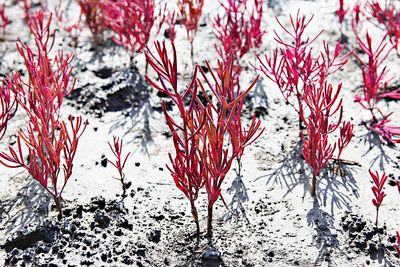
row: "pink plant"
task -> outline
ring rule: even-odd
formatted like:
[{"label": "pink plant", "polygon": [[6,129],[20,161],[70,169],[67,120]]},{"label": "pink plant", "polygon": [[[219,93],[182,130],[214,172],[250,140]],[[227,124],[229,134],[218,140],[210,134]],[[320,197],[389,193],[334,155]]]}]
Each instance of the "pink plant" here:
[{"label": "pink plant", "polygon": [[[355,53],[353,53],[357,60],[361,63],[363,82],[363,97],[356,96],[356,101],[365,109],[371,113],[372,121],[369,127],[371,130],[379,135],[382,139],[392,145],[395,141],[393,137],[400,134],[400,128],[396,126],[388,126],[390,114],[384,115],[377,106],[377,104],[381,99],[388,98],[399,100],[400,98],[400,88],[389,92],[387,90],[387,85],[389,81],[386,77],[388,72],[387,67],[382,65],[387,58],[392,48],[385,50],[388,44],[384,41],[385,36],[374,51],[372,45],[372,40],[367,31],[366,36],[366,43],[357,35],[357,39],[359,47],[368,57],[368,61],[364,61]],[[381,117],[379,119],[377,115]]]},{"label": "pink plant", "polygon": [[[35,39],[36,51],[32,50],[28,45],[19,40],[17,48],[24,60],[28,81],[23,81],[19,72],[13,72],[12,80],[7,77],[5,81],[5,86],[14,93],[16,100],[28,116],[27,129],[19,131],[17,141],[17,150],[9,146],[9,153],[0,152],[0,163],[7,167],[14,168],[24,167],[32,177],[40,183],[54,199],[59,213],[59,219],[62,219],[62,208],[61,204],[63,191],[72,174],[73,164],[79,140],[87,125],[87,121],[83,122],[81,117],[69,117],[68,124],[60,118],[60,108],[65,96],[73,90],[75,81],[70,85],[72,69],[70,65],[74,54],[65,54],[60,50],[53,59],[49,56],[54,43],[55,33],[49,29],[52,18],[51,13],[47,20],[45,13],[41,11],[29,18],[29,28]],[[28,161],[25,160],[22,143],[24,143],[28,153]],[[63,179],[59,175],[62,169]]]},{"label": "pink plant", "polygon": [[157,42],[155,45],[158,57],[148,50],[145,51],[146,58],[150,65],[156,72],[159,79],[158,83],[147,76],[145,77],[155,89],[167,95],[175,103],[178,108],[179,114],[179,120],[174,120],[168,112],[166,108],[165,102],[163,102],[163,109],[167,124],[172,134],[175,150],[175,156],[169,155],[171,166],[166,165],[173,178],[178,189],[181,190],[190,202],[192,215],[196,226],[197,234],[200,234],[199,220],[197,208],[195,203],[199,195],[199,191],[204,185],[204,178],[207,177],[207,170],[205,164],[205,160],[201,155],[204,146],[202,142],[201,131],[205,121],[205,109],[201,106],[197,104],[197,69],[194,73],[191,82],[188,84],[183,93],[179,93],[178,82],[178,77],[176,53],[175,47],[172,42],[173,56],[172,61],[169,57],[164,43]]},{"label": "pink plant", "polygon": [[341,27],[343,23],[346,15],[349,10],[350,9],[345,9],[344,6],[344,0],[339,0],[339,7],[336,11],[336,15],[338,16],[339,22],[341,25]]},{"label": "pink plant", "polygon": [[204,4],[204,0],[179,0],[177,1],[180,17],[181,23],[185,26],[187,33],[187,37],[190,43],[191,47],[191,54],[192,64],[194,61],[194,53],[193,42],[197,31],[200,18],[202,13],[202,9]]},{"label": "pink plant", "polygon": [[396,180],[397,187],[400,194],[400,180]]},{"label": "pink plant", "polygon": [[9,87],[5,85],[1,85],[0,88],[0,140],[3,138],[6,132],[8,123],[13,117],[15,114],[17,110],[18,105],[16,99],[11,97],[11,92]]},{"label": "pink plant", "polygon": [[396,251],[400,258],[400,233],[397,231],[396,230],[397,244],[394,245],[394,247]]},{"label": "pink plant", "polygon": [[357,32],[357,29],[360,22],[362,12],[361,9],[361,4],[358,0],[354,5],[352,11],[352,19],[351,24],[352,22],[352,28],[355,33]]},{"label": "pink plant", "polygon": [[340,129],[340,133],[339,138],[337,142],[338,153],[337,158],[340,163],[341,160],[341,155],[344,148],[347,147],[350,142],[352,138],[354,125],[352,123],[348,122],[343,122],[342,126]]},{"label": "pink plant", "polygon": [[[174,143],[176,155],[174,159],[170,154],[170,159],[172,167],[168,167],[174,179],[176,185],[191,202],[192,214],[196,224],[197,232],[199,234],[198,214],[195,204],[200,190],[204,185],[208,198],[208,215],[207,232],[210,236],[212,231],[213,205],[221,197],[221,186],[232,164],[233,160],[242,155],[244,148],[256,140],[262,134],[257,132],[261,123],[254,117],[249,128],[242,127],[240,115],[245,97],[254,85],[256,80],[244,91],[237,91],[233,81],[233,59],[226,64],[219,60],[217,73],[214,72],[208,62],[205,62],[211,72],[211,79],[209,79],[203,70],[197,65],[191,80],[181,94],[178,89],[177,67],[175,47],[172,45],[174,59],[170,60],[164,44],[156,43],[158,57],[146,50],[146,57],[150,65],[157,72],[159,83],[146,77],[153,87],[165,94],[176,104],[180,117],[179,123],[167,111],[165,103],[163,103],[163,109]],[[198,89],[202,92],[205,98],[205,104],[198,97]],[[206,86],[211,90],[212,97],[208,96]],[[233,143],[229,150],[229,141]],[[198,76],[199,71],[203,79]],[[234,119],[240,121],[235,123]]]},{"label": "pink plant", "polygon": [[[231,167],[233,160],[243,153],[244,147],[255,141],[261,135],[256,133],[261,124],[254,119],[249,131],[243,131],[240,125],[234,124],[234,119],[240,119],[241,106],[243,105],[244,99],[256,83],[258,76],[249,86],[245,91],[230,95],[235,89],[233,70],[233,58],[227,64],[222,61],[218,62],[217,75],[210,69],[212,80],[209,80],[204,72],[201,72],[206,84],[209,88],[213,96],[217,99],[218,105],[215,105],[208,96],[203,83],[198,80],[200,88],[207,100],[207,104],[205,111],[206,122],[203,131],[202,129],[203,142],[207,141],[203,150],[202,157],[206,160],[206,164],[208,175],[203,177],[206,191],[208,196],[208,210],[207,231],[208,235],[212,235],[213,207],[215,203],[221,196],[221,186],[227,174]],[[230,151],[224,144],[230,144],[226,137],[231,128],[237,134],[242,134],[242,136],[231,137],[231,142],[236,143]],[[235,141],[235,137],[240,139]]]},{"label": "pink plant", "polygon": [[383,188],[385,184],[388,177],[384,172],[381,177],[377,171],[376,170],[374,174],[370,169],[369,171],[370,175],[373,180],[374,184],[371,188],[372,191],[374,195],[374,199],[371,200],[373,204],[376,208],[376,226],[378,226],[378,221],[379,209],[386,194],[383,192]]},{"label": "pink plant", "polygon": [[3,3],[0,7],[0,22],[1,20],[0,26],[3,30],[3,32],[5,31],[6,27],[10,24],[10,20],[9,19],[7,15],[6,17],[5,10],[5,4]]},{"label": "pink plant", "polygon": [[249,10],[249,1],[242,1],[228,0],[226,4],[220,1],[220,5],[224,11],[222,16],[218,14],[214,19],[212,27],[213,25],[214,32],[221,45],[214,46],[220,58],[227,64],[231,57],[233,57],[234,65],[234,80],[235,84],[238,84],[239,76],[242,69],[240,65],[240,59],[252,49],[261,47],[262,42],[262,38],[265,32],[261,27],[263,8],[263,0],[252,0],[253,6],[251,10]]},{"label": "pink plant", "polygon": [[123,170],[125,166],[127,160],[131,153],[130,152],[123,158],[122,154],[123,144],[123,139],[115,136],[113,136],[113,143],[108,142],[108,144],[112,152],[115,157],[115,161],[108,160],[108,162],[114,166],[117,170],[119,174],[119,178],[115,178],[118,179],[122,184],[123,192],[123,196],[127,195],[126,194],[125,175],[125,174]]},{"label": "pink plant", "polygon": [[[329,136],[338,129],[341,124],[343,111],[342,100],[338,98],[341,88],[341,83],[335,91],[333,86],[324,81],[321,85],[310,84],[306,84],[303,101],[307,107],[300,110],[302,120],[306,126],[307,136],[301,133],[303,142],[302,151],[305,160],[312,170],[312,178],[311,195],[316,196],[316,187],[317,177],[322,170],[333,156],[337,147],[338,149],[338,157],[340,160],[340,155],[344,147],[348,145],[352,137],[353,124],[345,121],[340,129],[340,136],[336,142],[332,143]],[[335,123],[330,121],[335,114],[339,117]]]},{"label": "pink plant", "polygon": [[391,0],[387,0],[389,1],[385,1],[385,5],[383,8],[378,1],[368,1],[369,7],[369,12],[371,16],[371,19],[375,19],[379,25],[381,25],[385,28],[386,32],[386,37],[388,37],[397,50],[400,37],[400,11],[396,6],[396,4]]},{"label": "pink plant", "polygon": [[66,31],[71,37],[74,42],[75,46],[77,45],[78,37],[81,32],[83,28],[82,21],[82,13],[81,13],[76,21],[71,20],[71,19],[68,15],[68,13],[71,2],[63,0],[59,0],[55,7],[54,13],[56,20],[57,25],[62,29]]},{"label": "pink plant", "polygon": [[285,100],[299,115],[299,130],[302,130],[302,122],[300,114],[303,104],[305,85],[312,83],[322,83],[333,73],[340,69],[347,63],[348,55],[343,55],[344,48],[340,41],[336,43],[335,50],[331,56],[327,43],[324,43],[324,50],[316,58],[312,53],[312,46],[315,40],[320,36],[321,32],[312,38],[304,37],[305,31],[313,17],[307,19],[306,16],[300,16],[299,10],[295,18],[290,15],[291,28],[287,28],[277,19],[278,23],[291,40],[286,43],[279,33],[275,32],[275,40],[281,47],[275,49],[270,56],[265,55],[265,62],[259,57],[260,66],[257,69],[262,71],[266,77],[273,81],[277,85]]},{"label": "pink plant", "polygon": [[137,53],[142,51],[149,42],[150,34],[157,19],[161,20],[160,21],[159,29],[165,20],[164,8],[159,7],[159,13],[155,12],[157,6],[155,0],[125,0],[123,1],[110,2],[105,5],[104,11],[107,15],[107,19],[110,29],[116,34],[112,38],[114,42],[126,48],[132,53]]},{"label": "pink plant", "polygon": [[96,46],[103,42],[103,33],[107,27],[107,21],[105,15],[104,9],[104,5],[106,5],[107,1],[89,0],[78,0],[78,3],[81,9],[81,15],[83,15],[86,26],[87,26],[92,34],[93,40],[93,45]]}]

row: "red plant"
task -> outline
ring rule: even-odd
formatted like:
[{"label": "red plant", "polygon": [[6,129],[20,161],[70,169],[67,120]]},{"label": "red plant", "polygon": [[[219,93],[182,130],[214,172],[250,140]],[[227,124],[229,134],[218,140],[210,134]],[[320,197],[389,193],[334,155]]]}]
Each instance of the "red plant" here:
[{"label": "red plant", "polygon": [[[240,124],[234,124],[234,119],[240,120],[241,110],[245,97],[250,91],[256,83],[258,76],[256,78],[245,91],[235,93],[235,85],[233,79],[233,58],[226,64],[220,60],[218,63],[217,75],[213,72],[208,63],[206,63],[211,72],[212,81],[209,80],[204,72],[200,70],[207,85],[218,102],[216,106],[207,94],[206,90],[202,82],[198,81],[201,89],[207,101],[205,116],[206,120],[204,128],[202,131],[203,138],[203,142],[207,142],[203,150],[202,157],[206,160],[206,164],[208,175],[204,177],[204,182],[208,197],[208,216],[207,231],[208,235],[212,235],[212,229],[213,207],[215,203],[221,196],[221,186],[227,174],[231,167],[233,160],[243,153],[244,147],[255,141],[261,134],[255,135],[261,124],[254,118],[249,131],[243,131]],[[224,144],[229,144],[226,138],[226,133],[231,133],[231,142],[235,143],[230,151]],[[232,137],[233,133],[242,135]]]},{"label": "red plant", "polygon": [[81,15],[84,15],[86,25],[89,29],[92,34],[93,40],[93,45],[96,46],[103,42],[103,33],[107,27],[107,22],[104,11],[104,5],[106,5],[107,1],[91,0],[78,0],[78,3],[81,9]]},{"label": "red plant", "polygon": [[397,244],[394,245],[394,247],[396,251],[400,258],[400,233],[397,231],[396,230]]},{"label": "red plant", "polygon": [[[45,21],[46,15],[41,11],[30,18],[29,26],[35,40],[36,51],[32,50],[28,45],[21,41],[17,43],[17,48],[24,61],[28,78],[28,82],[22,81],[20,73],[14,72],[12,76],[13,80],[7,77],[5,81],[5,86],[12,91],[18,103],[25,111],[28,117],[27,127],[25,131],[19,131],[17,141],[17,150],[10,146],[8,154],[4,152],[0,153],[0,163],[11,168],[22,167],[50,193],[54,199],[59,213],[59,219],[62,219],[62,208],[61,204],[63,191],[72,173],[73,163],[79,140],[88,123],[83,121],[81,117],[69,117],[69,126],[60,117],[60,108],[65,96],[73,90],[74,83],[70,85],[72,69],[71,64],[73,54],[66,55],[60,50],[53,59],[49,55],[54,43],[55,33],[50,30],[52,15]],[[28,152],[28,162],[24,160],[22,141],[25,145]],[[63,180],[58,176],[62,168],[63,172]]]},{"label": "red plant", "polygon": [[[352,132],[353,126],[348,122],[343,123],[337,143],[332,143],[329,139],[329,135],[336,131],[339,127],[341,123],[343,110],[342,104],[342,100],[338,98],[341,88],[341,83],[335,91],[332,85],[324,82],[318,86],[314,84],[306,84],[303,99],[308,111],[308,115],[306,115],[306,109],[302,107],[300,113],[302,120],[306,126],[307,136],[301,133],[303,142],[302,151],[305,160],[312,169],[312,178],[311,195],[316,196],[316,183],[317,177],[322,169],[326,166],[327,163],[333,156],[337,147],[339,151],[338,156],[339,159],[343,148],[348,145],[352,137]],[[337,122],[330,122],[330,118],[337,114],[338,118]]]},{"label": "red plant", "polygon": [[386,37],[389,37],[390,41],[395,47],[397,49],[400,37],[400,10],[396,9],[396,4],[391,0],[387,0],[389,1],[385,1],[385,5],[383,8],[378,1],[368,1],[369,7],[369,12],[373,19],[375,19],[381,26],[382,24],[386,31]]},{"label": "red plant", "polygon": [[3,33],[8,25],[9,25],[10,21],[8,17],[7,15],[6,17],[5,10],[5,4],[3,3],[0,7],[0,18],[1,22],[0,26],[3,30]]},{"label": "red plant", "polygon": [[[170,154],[170,159],[172,167],[168,167],[174,179],[176,185],[185,195],[191,203],[192,213],[199,234],[198,214],[195,205],[199,191],[204,185],[208,198],[208,218],[207,231],[210,236],[212,231],[213,206],[221,195],[221,187],[234,159],[241,156],[245,147],[249,145],[257,139],[261,133],[257,134],[260,124],[254,117],[248,131],[240,123],[233,120],[240,120],[240,115],[245,97],[254,85],[256,80],[243,92],[237,91],[233,82],[233,59],[226,64],[219,60],[217,73],[213,72],[211,67],[207,61],[206,66],[210,69],[212,80],[210,80],[200,66],[196,66],[191,82],[185,88],[184,92],[179,94],[178,85],[176,55],[175,48],[172,44],[174,59],[170,60],[164,44],[156,43],[158,58],[149,51],[145,52],[149,64],[156,72],[159,79],[158,83],[148,77],[146,77],[153,87],[165,94],[177,105],[181,121],[174,120],[171,115],[167,112],[165,102],[163,108],[174,143],[176,155],[174,159]],[[205,98],[205,103],[201,102],[197,95],[199,87]],[[213,96],[212,98],[208,96],[205,85],[209,88]],[[198,71],[203,76],[203,82],[197,77]],[[229,142],[228,135],[232,143],[232,149],[226,146]],[[216,98],[216,104],[211,100]]]},{"label": "red plant", "polygon": [[396,180],[397,187],[400,194],[400,180]]},{"label": "red plant", "polygon": [[81,32],[83,28],[82,21],[82,14],[81,12],[77,20],[73,21],[70,17],[68,12],[70,7],[71,2],[69,1],[67,2],[63,0],[59,0],[54,9],[54,13],[58,26],[67,32],[68,32],[75,44],[75,46],[77,45],[78,37],[78,36]]},{"label": "red plant", "polygon": [[156,20],[160,19],[160,24],[158,28],[160,28],[165,19],[165,14],[161,11],[165,11],[165,8],[159,8],[159,13],[155,13],[156,5],[154,0],[126,0],[122,1],[117,1],[113,3],[111,2],[105,5],[105,11],[107,15],[107,20],[110,28],[115,34],[112,39],[116,43],[126,48],[132,53],[137,53],[142,51],[149,42],[150,34],[154,25]]},{"label": "red plant", "polygon": [[372,191],[374,195],[374,199],[371,200],[373,204],[376,208],[376,226],[378,226],[378,219],[379,209],[386,194],[383,192],[383,188],[385,184],[388,177],[384,172],[381,177],[377,171],[376,170],[374,174],[370,169],[369,171],[370,175],[373,180],[374,184],[371,188]]},{"label": "red plant", "polygon": [[[400,134],[400,128],[396,126],[389,126],[385,125],[391,120],[388,119],[391,113],[387,115],[383,114],[377,106],[377,103],[384,98],[389,98],[399,100],[400,98],[400,88],[388,92],[387,87],[388,80],[386,78],[388,71],[386,66],[382,66],[383,62],[387,59],[392,47],[385,51],[387,44],[383,38],[377,48],[374,50],[372,46],[372,40],[367,31],[366,36],[366,43],[357,35],[357,39],[359,47],[368,57],[368,61],[364,61],[355,53],[353,53],[359,63],[361,64],[363,81],[363,97],[356,96],[356,101],[365,109],[371,113],[372,121],[369,127],[373,132],[378,133],[381,139],[392,145],[395,141],[393,137]],[[376,111],[381,118],[377,118]]]},{"label": "red plant", "polygon": [[299,130],[302,130],[302,122],[300,114],[300,110],[302,109],[305,86],[308,84],[317,82],[322,83],[327,79],[329,75],[340,69],[347,63],[348,55],[343,55],[344,48],[339,40],[336,44],[333,55],[331,55],[327,43],[324,44],[324,51],[320,53],[318,57],[312,56],[312,45],[322,32],[313,38],[303,37],[305,31],[313,17],[307,20],[306,16],[300,16],[299,10],[295,19],[290,15],[291,25],[291,29],[287,29],[277,18],[279,24],[286,34],[290,36],[291,40],[287,42],[283,41],[282,36],[275,31],[275,40],[281,47],[275,49],[270,56],[266,55],[264,63],[259,56],[260,67],[256,69],[263,71],[266,77],[273,81],[277,85],[283,96],[287,104],[291,105],[299,115]]},{"label": "red plant", "polygon": [[5,85],[1,85],[0,88],[0,140],[3,138],[6,132],[8,123],[13,117],[15,114],[17,110],[18,105],[16,99],[11,97],[11,95],[10,88]]},{"label": "red plant", "polygon": [[353,135],[353,130],[354,126],[352,123],[348,122],[343,122],[343,124],[341,128],[340,129],[340,135],[338,140],[337,143],[338,152],[337,157],[339,164],[341,160],[341,155],[344,148],[347,147],[351,140]]},{"label": "red plant", "polygon": [[191,82],[188,84],[183,93],[179,93],[178,82],[178,77],[176,53],[175,47],[172,42],[173,56],[172,61],[169,57],[164,43],[157,42],[155,45],[157,51],[158,57],[148,50],[145,51],[146,58],[150,65],[156,72],[159,79],[159,84],[147,76],[145,77],[153,87],[159,91],[167,95],[176,105],[179,111],[179,121],[173,119],[167,111],[165,103],[163,100],[163,109],[167,124],[172,134],[175,150],[175,157],[169,154],[171,165],[167,167],[171,174],[178,189],[181,190],[190,202],[192,215],[196,226],[197,235],[200,233],[199,221],[197,209],[195,203],[198,197],[199,191],[204,185],[204,178],[207,177],[207,171],[205,167],[205,161],[202,155],[203,146],[201,133],[205,120],[204,108],[197,103],[197,69],[194,73]]},{"label": "red plant", "polygon": [[119,137],[113,136],[113,143],[112,145],[109,141],[108,144],[112,152],[115,157],[115,162],[110,160],[107,161],[114,166],[117,170],[119,174],[119,178],[117,178],[122,184],[123,192],[123,196],[127,195],[126,194],[126,186],[124,181],[125,179],[125,174],[123,171],[124,168],[127,160],[131,153],[129,152],[123,159],[122,157],[123,141],[122,137],[121,140]]},{"label": "red plant", "polygon": [[191,54],[192,64],[194,61],[194,53],[193,42],[197,31],[200,18],[202,13],[202,9],[204,4],[204,0],[178,0],[177,4],[179,10],[181,23],[185,26],[187,33],[187,37],[190,43],[191,47]]},{"label": "red plant", "polygon": [[336,15],[338,16],[339,22],[341,25],[341,27],[344,21],[344,19],[349,9],[344,9],[344,0],[339,0],[339,7],[336,11]]},{"label": "red plant", "polygon": [[361,4],[358,0],[353,7],[352,12],[352,28],[355,33],[357,32],[357,28],[360,21],[361,14],[362,14],[361,8]]},{"label": "red plant", "polygon": [[220,4],[224,11],[222,16],[218,15],[214,18],[213,25],[214,32],[221,45],[214,46],[220,58],[227,64],[231,57],[233,57],[234,65],[234,83],[238,84],[239,80],[239,76],[242,69],[239,63],[240,59],[253,48],[259,48],[262,43],[262,38],[265,33],[265,31],[261,29],[261,25],[263,8],[263,0],[253,0],[253,7],[251,11],[249,10],[248,1],[242,1],[228,0],[228,3],[224,4],[221,0]]}]

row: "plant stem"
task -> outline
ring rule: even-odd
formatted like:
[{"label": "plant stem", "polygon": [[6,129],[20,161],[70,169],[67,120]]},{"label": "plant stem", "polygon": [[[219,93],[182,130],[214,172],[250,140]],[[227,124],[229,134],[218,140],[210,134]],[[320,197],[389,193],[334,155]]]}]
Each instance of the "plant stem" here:
[{"label": "plant stem", "polygon": [[200,235],[200,228],[199,224],[198,213],[196,208],[193,202],[191,203],[192,215],[193,216],[196,226],[196,231],[197,235]]},{"label": "plant stem", "polygon": [[376,227],[378,227],[378,218],[379,212],[379,208],[377,208],[376,211],[376,223],[375,221]]},{"label": "plant stem", "polygon": [[56,207],[59,213],[58,215],[58,219],[59,221],[63,218],[63,214],[61,202],[61,198],[59,197],[54,197],[55,203],[56,203]]},{"label": "plant stem", "polygon": [[316,176],[317,175],[313,174],[312,181],[312,185],[311,190],[310,192],[312,197],[315,197],[316,195]]},{"label": "plant stem", "polygon": [[194,68],[195,63],[194,62],[194,48],[193,41],[192,39],[190,43],[191,47],[191,57],[192,65]]},{"label": "plant stem", "polygon": [[212,235],[212,222],[213,210],[212,206],[208,205],[208,215],[207,219],[208,223],[207,224],[207,234],[210,238]]}]

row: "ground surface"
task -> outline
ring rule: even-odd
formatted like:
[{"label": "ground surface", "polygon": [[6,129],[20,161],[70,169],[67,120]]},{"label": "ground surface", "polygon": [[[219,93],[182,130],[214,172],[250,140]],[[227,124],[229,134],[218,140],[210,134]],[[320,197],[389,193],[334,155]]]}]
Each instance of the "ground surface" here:
[{"label": "ground surface", "polygon": [[[90,120],[90,124],[81,141],[72,178],[65,191],[65,218],[58,223],[54,206],[44,190],[22,170],[0,169],[0,235],[3,249],[0,253],[0,266],[95,266],[357,266],[400,266],[400,262],[393,249],[395,231],[400,229],[400,197],[394,185],[394,179],[398,179],[400,152],[397,148],[381,145],[379,139],[368,132],[361,123],[369,118],[365,111],[353,101],[362,84],[360,68],[351,59],[344,69],[333,77],[333,83],[343,82],[342,94],[345,108],[345,117],[355,124],[355,135],[343,158],[357,163],[337,172],[333,166],[328,167],[319,178],[317,199],[310,198],[310,170],[301,157],[295,112],[286,106],[278,89],[266,79],[260,79],[247,102],[246,117],[257,111],[266,130],[258,142],[246,150],[243,160],[242,178],[237,176],[234,169],[229,173],[224,184],[224,195],[231,213],[219,202],[216,207],[213,239],[207,239],[203,234],[199,239],[193,236],[195,229],[188,204],[182,193],[176,189],[165,165],[173,148],[161,109],[161,99],[144,80],[144,56],[136,56],[137,67],[128,70],[129,56],[110,42],[94,51],[91,46],[88,33],[82,35],[76,50],[76,66],[77,88],[63,108],[63,114],[81,114]],[[338,1],[281,1],[272,8],[266,9],[264,23],[268,30],[261,52],[273,48],[273,29],[279,29],[273,17],[277,16],[287,25],[289,14],[298,11],[316,13],[308,31],[311,36],[325,29],[320,39],[334,43],[339,37],[337,18],[333,15]],[[107,144],[113,135],[125,136],[126,148],[134,153],[127,163],[126,178],[129,185],[126,198],[122,198],[120,182],[112,178],[116,173],[106,159],[112,156]],[[215,3],[206,2],[204,14],[195,43],[195,60],[201,63],[207,59],[215,66],[214,39],[209,18],[215,14]],[[25,40],[29,40],[25,26],[15,18],[2,45],[3,56],[1,74],[23,67],[15,49],[16,32]],[[380,228],[374,228],[375,210],[371,202],[371,183],[368,172],[369,167],[392,174],[386,188],[387,195],[380,212]],[[177,46],[179,53],[179,68],[182,81],[189,80],[191,66],[190,51],[182,26],[178,26]],[[18,112],[1,144],[3,148],[15,142],[15,131],[25,124],[25,116]],[[394,121],[399,123],[400,105],[393,101],[381,103],[383,110],[396,112]],[[394,84],[397,80],[399,58],[395,54],[388,61]],[[203,192],[198,203],[201,216],[201,227],[205,231],[206,221],[205,196]],[[243,74],[241,81],[246,86],[257,74],[250,66]],[[71,41],[60,33],[58,43],[67,48]],[[350,45],[354,45],[354,36],[347,28]],[[382,35],[382,31],[370,27],[376,36]],[[249,56],[244,62],[255,62],[255,56]]]}]

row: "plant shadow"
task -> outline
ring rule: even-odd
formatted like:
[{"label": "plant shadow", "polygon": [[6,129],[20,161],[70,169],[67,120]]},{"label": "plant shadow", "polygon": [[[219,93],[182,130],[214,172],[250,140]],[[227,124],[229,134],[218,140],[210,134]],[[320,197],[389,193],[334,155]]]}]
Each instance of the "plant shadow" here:
[{"label": "plant shadow", "polygon": [[[321,173],[317,179],[317,191],[318,197],[322,202],[324,206],[330,205],[331,209],[331,215],[334,215],[334,211],[335,207],[341,209],[345,208],[349,210],[351,199],[347,193],[353,193],[357,199],[359,196],[359,189],[353,174],[354,169],[344,164],[340,164],[339,173],[335,172],[335,162],[328,164]],[[258,178],[257,179],[267,178],[267,184],[278,185],[287,190],[283,195],[283,199],[297,187],[302,185],[303,191],[302,200],[309,192],[311,187],[310,184],[311,177],[306,172],[307,167],[305,161],[302,156],[301,147],[301,142],[297,142],[290,153],[272,173]]]},{"label": "plant shadow", "polygon": [[339,209],[350,209],[351,198],[348,193],[353,194],[357,198],[359,198],[359,188],[353,174],[355,170],[344,164],[338,166],[335,161],[327,165],[320,175],[317,181],[317,188],[318,199],[322,202],[324,207],[330,206],[330,213],[333,217],[335,207]]},{"label": "plant shadow", "polygon": [[364,157],[375,149],[376,149],[380,152],[378,153],[374,153],[377,155],[371,160],[370,164],[370,168],[378,162],[380,170],[384,170],[385,163],[391,163],[396,164],[397,160],[392,158],[386,153],[384,148],[387,147],[398,152],[400,150],[394,145],[389,145],[385,146],[382,142],[378,134],[373,133],[369,131],[367,134],[361,136],[360,141],[360,142],[364,141],[364,144],[368,143],[369,147],[367,151],[363,154],[360,156]]},{"label": "plant shadow", "polygon": [[288,190],[283,194],[283,198],[293,191],[296,187],[302,185],[304,189],[303,199],[310,188],[309,179],[305,172],[305,163],[302,157],[301,147],[301,143],[299,140],[292,149],[288,156],[284,158],[278,167],[271,173],[257,178],[256,180],[263,179],[267,179],[266,184],[278,185],[282,188],[286,188]]},{"label": "plant shadow", "polygon": [[247,192],[247,188],[242,179],[242,175],[241,175],[235,170],[236,174],[236,178],[232,182],[231,186],[227,190],[228,194],[232,195],[231,201],[228,205],[229,210],[225,211],[225,212],[222,216],[223,221],[230,222],[234,221],[237,223],[242,220],[249,224],[249,220],[247,216],[246,211],[244,204],[249,201],[248,193]]},{"label": "plant shadow", "polygon": [[120,79],[124,81],[124,84],[119,86],[126,86],[129,91],[129,102],[131,103],[131,107],[123,112],[113,123],[109,131],[111,133],[116,129],[125,128],[124,136],[129,133],[135,128],[142,124],[139,136],[137,137],[141,139],[141,149],[145,154],[149,155],[148,145],[154,143],[152,136],[152,129],[150,125],[150,119],[152,118],[153,108],[148,84],[144,78],[140,74],[137,70],[133,70],[121,70],[122,77]]},{"label": "plant shadow", "polygon": [[[49,204],[52,200],[47,193],[38,182],[28,176],[29,181],[19,189],[17,195],[13,198],[2,200],[0,202],[0,212],[1,224],[7,234],[14,232],[31,223],[40,223],[49,216]],[[21,175],[22,172],[11,178],[12,180]]]},{"label": "plant shadow", "polygon": [[307,215],[307,224],[315,229],[317,233],[313,237],[313,241],[315,246],[319,252],[317,258],[315,259],[314,266],[318,266],[323,262],[327,262],[328,266],[332,266],[331,255],[334,249],[338,249],[338,243],[336,231],[338,230],[334,228],[334,221],[333,216],[322,210],[316,197],[313,201],[313,206],[310,210]]}]

